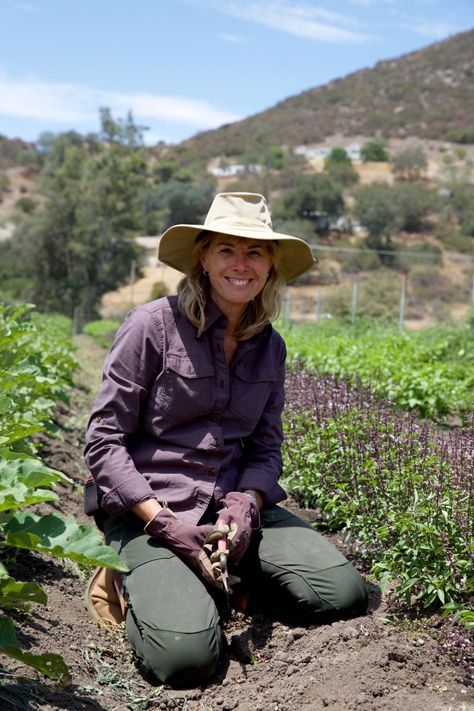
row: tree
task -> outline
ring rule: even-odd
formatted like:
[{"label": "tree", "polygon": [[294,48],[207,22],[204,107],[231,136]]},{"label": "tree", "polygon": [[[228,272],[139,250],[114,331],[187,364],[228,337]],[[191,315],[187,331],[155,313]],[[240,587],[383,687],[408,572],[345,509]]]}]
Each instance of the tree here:
[{"label": "tree", "polygon": [[413,181],[418,180],[427,167],[427,160],[425,154],[421,148],[417,147],[418,148],[408,149],[401,152],[396,156],[393,162],[393,171],[397,177],[404,180]]},{"label": "tree", "polygon": [[146,186],[147,175],[146,162],[141,140],[141,130],[135,126],[130,114],[124,122],[115,122],[108,110],[102,110],[101,141],[94,136],[85,139],[74,132],[59,135],[50,145],[40,177],[40,185],[47,199],[44,209],[23,223],[16,236],[21,242],[28,259],[34,301],[42,311],[54,310],[71,315],[76,307],[80,309],[84,319],[96,317],[101,296],[126,281],[130,272],[130,263],[137,255],[134,237],[141,229],[140,195]]},{"label": "tree", "polygon": [[334,216],[339,215],[343,213],[344,204],[340,188],[336,186],[329,176],[322,174],[302,175],[296,186],[287,192],[281,205],[276,207],[276,216],[282,219],[297,219],[314,212],[324,212]]},{"label": "tree", "polygon": [[206,213],[213,198],[215,189],[214,183],[210,180],[198,185],[183,183],[177,180],[171,180],[165,183],[150,188],[143,194],[142,208],[146,231],[153,233],[163,231],[173,224],[193,224],[200,223]]},{"label": "tree", "polygon": [[367,142],[361,147],[361,157],[364,162],[372,161],[375,162],[388,162],[389,158],[386,148],[387,146],[387,139],[378,138]]},{"label": "tree", "polygon": [[344,148],[339,147],[335,147],[330,151],[329,155],[325,158],[324,163],[326,169],[331,166],[331,164],[337,163],[340,164],[340,163],[352,165],[352,161]]},{"label": "tree", "polygon": [[422,230],[427,216],[436,204],[435,196],[432,190],[423,184],[415,183],[410,185],[404,184],[399,184],[391,187],[392,201],[399,214],[399,219],[398,224],[399,228],[411,232],[418,232]]},{"label": "tree", "polygon": [[343,187],[347,187],[356,183],[359,179],[358,173],[354,170],[351,159],[344,148],[335,147],[325,159],[324,163],[325,171],[332,180]]},{"label": "tree", "polygon": [[[355,200],[354,211],[357,218],[368,230],[367,246],[377,250],[392,250],[391,234],[400,224],[400,216],[398,208],[393,199],[393,192],[389,185],[379,184],[367,186],[362,186],[354,194]],[[382,262],[387,263],[386,257],[391,255],[381,255]]]}]

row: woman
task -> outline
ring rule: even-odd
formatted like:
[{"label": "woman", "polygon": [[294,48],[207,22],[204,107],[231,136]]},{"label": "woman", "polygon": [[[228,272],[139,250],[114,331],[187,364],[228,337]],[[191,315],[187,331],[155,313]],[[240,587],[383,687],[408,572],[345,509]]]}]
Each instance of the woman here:
[{"label": "woman", "polygon": [[310,269],[314,262],[309,246],[303,240],[274,232],[264,197],[254,193],[224,193],[216,196],[203,225],[177,225],[164,232],[159,245],[159,260],[185,273],[175,297],[159,299],[132,310],[119,331],[105,364],[104,378],[87,431],[86,460],[97,485],[106,539],[124,559],[130,570],[122,579],[128,602],[126,629],[130,641],[142,663],[161,681],[176,686],[199,685],[215,672],[222,644],[218,605],[224,589],[237,585],[239,576],[251,596],[257,592],[265,605],[270,599],[301,624],[315,623],[324,617],[364,611],[367,600],[366,585],[349,562],[315,531],[277,504],[287,497],[278,482],[281,472],[282,416],[286,350],[282,339],[269,323],[279,310],[279,287]]}]

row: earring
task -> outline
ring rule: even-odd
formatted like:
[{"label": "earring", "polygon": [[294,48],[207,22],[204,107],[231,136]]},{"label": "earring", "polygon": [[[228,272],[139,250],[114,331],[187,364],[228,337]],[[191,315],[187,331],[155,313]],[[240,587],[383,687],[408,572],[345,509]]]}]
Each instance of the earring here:
[{"label": "earring", "polygon": [[206,277],[208,276],[208,270],[207,272],[204,268],[203,271],[203,276]]}]

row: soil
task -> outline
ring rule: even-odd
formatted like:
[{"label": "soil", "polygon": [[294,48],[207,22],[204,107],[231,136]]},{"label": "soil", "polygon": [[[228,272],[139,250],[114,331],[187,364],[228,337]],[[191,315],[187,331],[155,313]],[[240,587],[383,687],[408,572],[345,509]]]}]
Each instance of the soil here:
[{"label": "soil", "polygon": [[[69,666],[70,675],[59,682],[48,681],[28,667],[3,656],[0,671],[0,708],[33,711],[81,710],[86,711],[141,711],[147,709],[177,709],[183,711],[289,711],[295,709],[345,711],[474,711],[474,680],[465,661],[453,659],[442,646],[451,633],[459,635],[452,623],[436,616],[409,619],[390,607],[375,584],[370,583],[370,606],[367,615],[308,628],[295,627],[262,614],[250,617],[234,612],[224,626],[227,645],[216,677],[206,687],[177,691],[161,685],[141,671],[127,643],[122,625],[109,632],[90,619],[83,599],[89,571],[81,570],[73,564],[22,551],[8,569],[18,579],[40,581],[48,596],[47,607],[37,605],[27,614],[14,614],[17,633],[24,649],[36,652],[50,651],[61,654]],[[60,503],[56,508],[63,514],[72,512],[80,522],[89,522],[82,512],[81,484],[86,474],[82,454],[85,424],[99,382],[104,353],[88,336],[78,336],[77,341],[82,368],[69,404],[57,413],[64,435],[64,440],[43,440],[42,456],[48,464],[67,473],[76,484],[62,487]],[[315,518],[315,511],[298,510],[309,522]],[[336,536],[333,541],[351,557],[341,538]]]}]

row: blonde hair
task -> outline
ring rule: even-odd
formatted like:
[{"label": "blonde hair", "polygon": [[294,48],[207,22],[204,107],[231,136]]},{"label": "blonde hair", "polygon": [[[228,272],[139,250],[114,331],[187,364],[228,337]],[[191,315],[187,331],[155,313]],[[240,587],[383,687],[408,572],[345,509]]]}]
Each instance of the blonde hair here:
[{"label": "blonde hair", "polygon": [[[261,292],[251,301],[247,305],[235,335],[239,341],[247,340],[261,331],[267,324],[279,315],[281,303],[281,288],[284,282],[278,273],[279,251],[278,241],[263,242],[267,246],[271,261],[271,265],[268,278]],[[198,236],[193,252],[195,261],[189,273],[181,279],[177,288],[179,309],[196,326],[198,338],[204,332],[205,324],[205,308],[210,291],[210,282],[204,272],[201,262],[201,258],[209,246],[215,234],[203,230]]]}]

